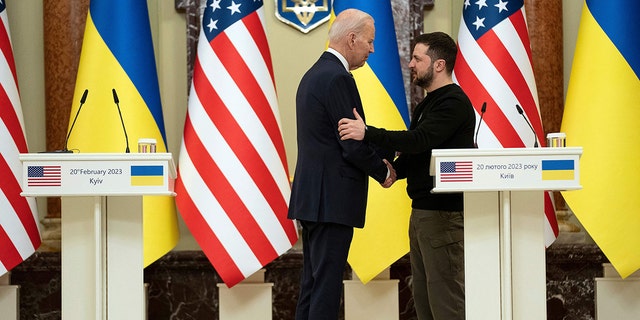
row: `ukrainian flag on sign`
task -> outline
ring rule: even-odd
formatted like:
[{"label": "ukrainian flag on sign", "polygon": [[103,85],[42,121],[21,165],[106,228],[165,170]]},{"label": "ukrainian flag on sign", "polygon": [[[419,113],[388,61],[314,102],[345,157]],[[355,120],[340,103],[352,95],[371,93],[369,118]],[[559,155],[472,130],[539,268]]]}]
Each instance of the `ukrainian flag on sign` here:
[{"label": "ukrainian flag on sign", "polygon": [[[73,120],[77,111],[79,99],[87,88],[88,94],[85,105],[79,115],[72,134],[69,138],[68,148],[77,152],[110,153],[123,153],[126,149],[125,137],[113,96],[112,89],[116,90],[127,131],[131,150],[136,150],[138,138],[156,138],[158,152],[167,152],[166,140],[147,4],[146,0],[91,0],[85,31],[70,119]],[[145,196],[143,202],[144,266],[148,265],[159,258],[174,247],[178,240],[177,218],[173,198],[168,196]]]},{"label": "ukrainian flag on sign", "polygon": [[541,169],[542,167],[542,180],[574,180],[574,160],[542,160]]},{"label": "ukrainian flag on sign", "polygon": [[640,172],[637,168],[640,151],[637,135],[638,121],[640,117],[640,37],[637,33],[640,29],[640,0],[612,0],[602,1],[588,0],[584,2],[561,128],[567,135],[567,146],[583,146],[584,152],[580,160],[580,176],[583,189],[561,193],[572,211],[621,276],[625,278],[640,268],[640,219],[637,212],[640,205],[640,197],[636,194],[640,188]]},{"label": "ukrainian flag on sign", "polygon": [[[368,124],[392,130],[406,130],[409,122],[409,117],[392,12],[390,1],[354,0],[334,0],[333,6],[334,12],[331,20],[344,9],[353,8],[366,12],[374,18],[376,31],[374,43],[374,53],[370,55],[366,64],[353,72],[361,97]],[[409,249],[408,228],[410,209],[410,200],[406,193],[406,180],[397,181],[390,189],[385,189],[372,179],[369,188],[366,223],[364,228],[355,230],[348,261],[354,271],[362,282],[366,283],[407,253]]]},{"label": "ukrainian flag on sign", "polygon": [[131,186],[162,186],[164,183],[164,170],[163,166],[159,165],[132,165],[130,169],[131,171]]}]

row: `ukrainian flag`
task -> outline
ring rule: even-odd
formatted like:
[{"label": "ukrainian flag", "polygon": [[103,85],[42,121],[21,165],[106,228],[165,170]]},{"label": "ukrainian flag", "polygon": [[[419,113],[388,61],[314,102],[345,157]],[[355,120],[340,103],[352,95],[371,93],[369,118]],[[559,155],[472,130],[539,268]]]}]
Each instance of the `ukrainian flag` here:
[{"label": "ukrainian flag", "polygon": [[[71,114],[71,121],[75,116],[80,98],[86,88],[88,92],[86,102],[79,115],[68,144],[68,149],[86,153],[123,153],[126,149],[125,137],[113,96],[112,89],[116,89],[120,106],[128,135],[130,149],[135,151],[138,138],[156,138],[158,152],[167,152],[166,140],[147,4],[146,0],[91,0],[87,18]],[[144,266],[148,265],[172,249],[178,241],[177,217],[173,198],[168,196],[144,196],[143,204]]]},{"label": "ukrainian flag", "polygon": [[164,170],[163,166],[159,165],[132,165],[130,169],[131,171],[131,186],[162,186],[164,183]]},{"label": "ukrainian flag", "polygon": [[[366,64],[353,72],[361,97],[368,124],[392,130],[407,130],[409,117],[392,12],[390,1],[352,0],[334,0],[332,20],[335,15],[348,8],[355,8],[368,13],[374,18],[376,31],[374,43],[374,53],[370,55]],[[365,228],[355,230],[348,261],[354,271],[362,282],[366,283],[407,253],[409,249],[408,228],[410,209],[410,200],[406,193],[406,180],[397,181],[390,189],[384,189],[376,181],[370,180]]]},{"label": "ukrainian flag", "polygon": [[580,166],[582,190],[562,193],[570,208],[622,277],[626,277],[640,268],[640,217],[637,212],[640,207],[640,197],[636,194],[640,188],[640,171],[637,166],[640,155],[640,144],[637,139],[640,116],[640,37],[637,33],[640,29],[640,0],[612,0],[604,1],[586,0],[583,8],[561,130],[567,134],[567,145],[582,146],[584,151],[580,161]]},{"label": "ukrainian flag", "polygon": [[542,160],[541,166],[542,172],[542,180],[574,180],[575,176],[574,169],[574,160]]}]

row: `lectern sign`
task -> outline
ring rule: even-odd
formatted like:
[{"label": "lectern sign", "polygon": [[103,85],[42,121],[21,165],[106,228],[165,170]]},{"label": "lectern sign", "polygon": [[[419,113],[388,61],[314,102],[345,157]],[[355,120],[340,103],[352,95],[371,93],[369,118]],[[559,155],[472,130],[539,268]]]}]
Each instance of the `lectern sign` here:
[{"label": "lectern sign", "polygon": [[434,192],[471,191],[517,190],[565,190],[580,189],[579,178],[579,159],[582,152],[582,148],[515,148],[511,149],[459,149],[433,150],[431,169],[435,180]]},{"label": "lectern sign", "polygon": [[24,154],[19,156],[23,163],[23,196],[64,195],[74,195],[78,196],[99,194],[104,195],[168,195],[172,194],[175,171],[170,154],[158,153],[154,154],[147,153],[143,154]]}]

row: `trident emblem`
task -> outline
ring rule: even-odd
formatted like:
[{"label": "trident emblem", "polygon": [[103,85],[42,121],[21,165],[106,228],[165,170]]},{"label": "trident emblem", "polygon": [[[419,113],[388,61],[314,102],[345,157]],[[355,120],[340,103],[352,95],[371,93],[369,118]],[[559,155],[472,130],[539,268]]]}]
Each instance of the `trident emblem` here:
[{"label": "trident emblem", "polygon": [[307,33],[314,28],[328,20],[331,10],[331,4],[329,0],[277,0],[277,8],[276,17],[280,20],[296,28],[302,32]]}]

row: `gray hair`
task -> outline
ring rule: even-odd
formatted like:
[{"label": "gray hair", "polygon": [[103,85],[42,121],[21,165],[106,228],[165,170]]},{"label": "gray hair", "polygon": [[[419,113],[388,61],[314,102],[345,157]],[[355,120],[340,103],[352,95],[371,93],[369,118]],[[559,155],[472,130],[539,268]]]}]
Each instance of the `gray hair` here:
[{"label": "gray hair", "polygon": [[338,41],[347,36],[351,32],[358,34],[362,31],[368,22],[373,20],[372,16],[365,12],[355,9],[346,9],[338,14],[338,15],[331,25],[328,33],[329,43]]}]

